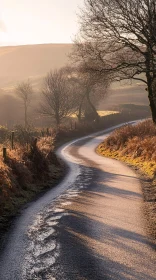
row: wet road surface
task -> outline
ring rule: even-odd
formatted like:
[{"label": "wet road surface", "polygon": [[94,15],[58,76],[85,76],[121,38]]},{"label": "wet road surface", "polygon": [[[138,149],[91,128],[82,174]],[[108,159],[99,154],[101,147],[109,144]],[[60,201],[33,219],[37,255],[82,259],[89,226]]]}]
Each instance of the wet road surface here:
[{"label": "wet road surface", "polygon": [[156,259],[155,244],[147,238],[143,213],[143,201],[140,183],[135,173],[125,165],[117,161],[101,157],[95,153],[95,148],[107,135],[107,131],[100,136],[87,138],[76,141],[62,148],[59,152],[65,159],[70,167],[69,172],[64,181],[41,198],[24,210],[21,216],[15,221],[8,239],[5,250],[0,257],[0,279],[5,280],[77,280],[129,279],[152,280],[156,280]]}]

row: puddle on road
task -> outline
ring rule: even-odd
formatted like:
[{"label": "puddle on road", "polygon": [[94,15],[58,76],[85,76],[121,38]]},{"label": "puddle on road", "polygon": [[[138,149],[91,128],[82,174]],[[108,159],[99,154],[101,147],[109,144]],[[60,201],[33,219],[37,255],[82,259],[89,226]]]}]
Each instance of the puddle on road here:
[{"label": "puddle on road", "polygon": [[57,208],[53,211],[56,213],[60,213],[64,212],[64,209],[58,208]]},{"label": "puddle on road", "polygon": [[46,220],[52,221],[56,221],[62,218],[63,215],[53,215],[55,216],[50,216],[46,217]]},{"label": "puddle on road", "polygon": [[37,238],[37,240],[40,241],[38,242],[43,241],[54,234],[55,231],[52,227],[51,229],[44,232],[40,233],[39,234]]},{"label": "puddle on road", "polygon": [[56,242],[54,241],[49,241],[51,242],[47,242],[49,243],[45,245],[46,246],[32,244],[32,249],[34,249],[35,247],[34,256],[38,258],[38,257],[47,254],[45,253],[49,253],[53,251],[56,247]]},{"label": "puddle on road", "polygon": [[59,222],[49,219],[46,223],[49,227],[56,226],[58,223]]},{"label": "puddle on road", "polygon": [[72,204],[72,202],[68,201],[67,202],[63,202],[62,201],[61,206],[67,206]]},{"label": "puddle on road", "polygon": [[28,233],[29,242],[29,246],[27,249],[27,253],[25,259],[25,270],[23,267],[23,280],[42,280],[44,274],[44,279],[55,280],[54,275],[52,275],[53,267],[59,255],[60,250],[60,246],[57,238],[59,231],[59,227],[61,220],[64,216],[68,215],[68,210],[64,208],[72,203],[72,199],[78,196],[88,185],[91,180],[90,173],[83,170],[82,175],[78,176],[76,181],[73,186],[64,193],[57,199],[53,202],[45,207],[44,210],[37,215],[33,223],[30,227]]}]

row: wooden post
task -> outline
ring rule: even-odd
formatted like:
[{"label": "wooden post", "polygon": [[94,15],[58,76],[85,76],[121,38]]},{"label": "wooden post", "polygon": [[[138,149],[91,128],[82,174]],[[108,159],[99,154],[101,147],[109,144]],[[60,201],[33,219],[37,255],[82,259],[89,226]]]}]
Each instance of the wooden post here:
[{"label": "wooden post", "polygon": [[12,131],[11,134],[11,148],[13,151],[14,147],[14,131]]},{"label": "wooden post", "polygon": [[75,129],[77,129],[77,123],[75,121]]},{"label": "wooden post", "polygon": [[49,128],[47,128],[47,138],[49,135]]},{"label": "wooden post", "polygon": [[7,157],[7,152],[6,147],[3,147],[3,158],[5,162]]}]

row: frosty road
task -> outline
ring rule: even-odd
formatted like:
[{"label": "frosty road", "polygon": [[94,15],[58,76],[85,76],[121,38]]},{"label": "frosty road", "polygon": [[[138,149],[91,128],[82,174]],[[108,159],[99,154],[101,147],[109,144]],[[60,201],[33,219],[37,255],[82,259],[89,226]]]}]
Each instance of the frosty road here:
[{"label": "frosty road", "polygon": [[69,171],[65,178],[59,185],[52,189],[36,201],[30,204],[21,214],[16,220],[11,230],[5,247],[0,256],[0,280],[88,280],[127,279],[156,280],[156,256],[153,243],[146,237],[145,224],[143,213],[143,201],[140,182],[136,175],[129,167],[115,160],[105,158],[96,154],[95,149],[98,145],[111,130],[102,131],[101,135],[94,135],[76,140],[61,148],[58,152],[61,157],[66,161],[69,167]]}]

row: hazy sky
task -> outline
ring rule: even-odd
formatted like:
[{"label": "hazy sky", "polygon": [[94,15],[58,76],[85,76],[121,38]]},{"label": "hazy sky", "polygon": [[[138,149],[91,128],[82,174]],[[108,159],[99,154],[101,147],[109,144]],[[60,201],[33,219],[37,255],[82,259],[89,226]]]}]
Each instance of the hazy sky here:
[{"label": "hazy sky", "polygon": [[51,43],[70,43],[74,37],[78,30],[78,19],[76,14],[79,10],[78,7],[82,7],[84,0],[0,0],[0,45],[15,45],[28,44]]}]

